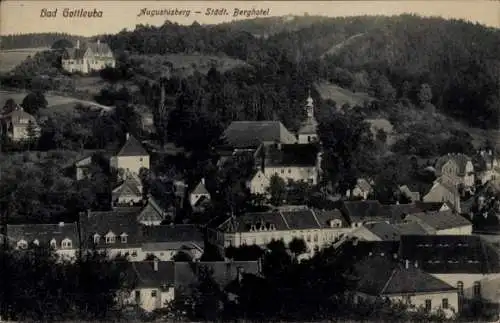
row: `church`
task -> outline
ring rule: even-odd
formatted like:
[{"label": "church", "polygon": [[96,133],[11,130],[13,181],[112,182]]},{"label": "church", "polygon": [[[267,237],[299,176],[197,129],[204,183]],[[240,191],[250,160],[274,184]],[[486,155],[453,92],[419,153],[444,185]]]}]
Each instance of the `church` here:
[{"label": "church", "polygon": [[307,99],[306,108],[305,106],[307,116],[306,120],[302,123],[300,128],[298,132],[298,144],[306,144],[313,143],[318,141],[317,131],[317,127],[318,123],[314,115],[314,105],[313,100],[310,94]]}]

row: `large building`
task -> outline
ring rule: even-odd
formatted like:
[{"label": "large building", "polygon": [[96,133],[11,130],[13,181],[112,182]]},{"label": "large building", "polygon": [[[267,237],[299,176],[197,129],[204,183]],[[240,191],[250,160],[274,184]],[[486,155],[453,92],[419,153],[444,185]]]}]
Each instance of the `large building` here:
[{"label": "large building", "polygon": [[108,67],[115,68],[116,62],[112,51],[108,45],[97,40],[97,43],[87,43],[81,46],[79,40],[74,48],[66,48],[62,58],[62,68],[71,73],[78,72],[86,74],[94,71],[98,71]]},{"label": "large building", "polygon": [[141,168],[150,169],[150,158],[149,154],[145,149],[141,143],[133,136],[127,133],[126,137],[126,141],[116,156],[111,157],[110,162],[110,167],[117,169],[121,169],[127,173],[133,173],[138,175]]}]

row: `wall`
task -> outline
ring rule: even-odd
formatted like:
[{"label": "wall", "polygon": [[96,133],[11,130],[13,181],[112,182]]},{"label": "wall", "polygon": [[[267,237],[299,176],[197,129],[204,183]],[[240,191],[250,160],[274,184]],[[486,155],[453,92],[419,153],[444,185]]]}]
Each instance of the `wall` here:
[{"label": "wall", "polygon": [[190,194],[190,196],[189,197],[191,206],[194,206],[199,199],[204,196],[208,198],[209,200],[210,196],[209,194]]},{"label": "wall", "polygon": [[138,195],[120,195],[118,199],[118,203],[121,204],[125,204],[136,203],[140,202],[143,198],[142,196]]},{"label": "wall", "polygon": [[[408,295],[410,298],[410,304],[415,306],[417,308],[421,306],[425,307],[425,300],[431,300],[432,311],[434,312],[441,308],[443,299],[448,299],[448,308],[453,309],[456,313],[459,310],[458,295],[457,291],[445,291],[447,292],[433,293],[419,293],[411,295],[412,294]],[[406,303],[407,295],[398,295],[394,296],[389,296],[389,299],[394,302],[403,301],[401,302]]]},{"label": "wall", "polygon": [[302,180],[307,182],[312,178],[312,184],[315,185],[317,184],[318,180],[317,168],[313,166],[314,167],[266,167],[264,173],[269,178],[275,174],[287,182],[288,182],[288,179],[292,179],[294,181],[300,181]]},{"label": "wall", "polygon": [[[142,288],[134,290],[130,293],[128,298],[125,301],[126,304],[130,304],[139,305],[144,311],[150,312],[156,309],[164,308],[168,306],[168,303],[174,300],[175,296],[174,287],[170,287],[164,291],[160,288]],[[140,292],[140,297],[138,301],[136,299],[136,291]],[[156,297],[151,296],[153,291],[156,291]]]},{"label": "wall", "polygon": [[430,274],[433,276],[449,284],[456,288],[459,281],[463,282],[464,293],[464,297],[469,298],[473,298],[474,294],[474,282],[480,282],[481,288],[481,296],[486,299],[491,301],[498,302],[500,301],[500,273],[484,274],[470,274],[466,273],[448,274]]},{"label": "wall", "polygon": [[437,230],[435,234],[440,235],[471,235],[472,233],[472,224],[469,225],[458,227],[442,230]]},{"label": "wall", "polygon": [[249,182],[247,186],[252,194],[266,194],[268,188],[270,184],[270,182],[269,178],[259,171]]},{"label": "wall", "polygon": [[[146,156],[116,156],[116,161],[111,162],[111,166],[118,168],[124,169],[136,174],[139,174],[139,170],[142,168],[150,169],[150,160],[149,156],[145,155]],[[115,165],[112,164],[115,163]]]},{"label": "wall", "polygon": [[298,137],[298,143],[301,144],[307,144],[312,143],[318,140],[318,136],[315,134],[299,134]]}]

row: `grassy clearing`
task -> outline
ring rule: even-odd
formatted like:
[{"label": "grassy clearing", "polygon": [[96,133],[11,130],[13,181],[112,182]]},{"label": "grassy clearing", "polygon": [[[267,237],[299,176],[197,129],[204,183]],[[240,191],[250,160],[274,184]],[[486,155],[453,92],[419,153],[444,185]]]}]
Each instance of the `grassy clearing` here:
[{"label": "grassy clearing", "polygon": [[174,72],[180,75],[185,76],[191,75],[196,71],[206,74],[212,66],[216,66],[218,71],[223,72],[239,67],[248,66],[244,61],[228,57],[224,57],[205,55],[198,55],[194,54],[190,55],[182,54],[170,54],[165,56],[166,60],[171,62],[173,64]]},{"label": "grassy clearing", "polygon": [[329,99],[335,101],[338,107],[342,107],[346,102],[352,107],[358,105],[363,106],[365,101],[370,101],[374,99],[370,97],[367,93],[358,92],[360,93],[355,93],[349,90],[343,88],[337,85],[326,82],[322,82],[315,85],[315,89],[316,89],[323,100]]},{"label": "grassy clearing", "polygon": [[29,56],[34,56],[38,52],[50,49],[47,47],[41,47],[39,48],[30,48],[20,49],[4,50],[0,50],[0,72],[8,72],[25,60]]}]

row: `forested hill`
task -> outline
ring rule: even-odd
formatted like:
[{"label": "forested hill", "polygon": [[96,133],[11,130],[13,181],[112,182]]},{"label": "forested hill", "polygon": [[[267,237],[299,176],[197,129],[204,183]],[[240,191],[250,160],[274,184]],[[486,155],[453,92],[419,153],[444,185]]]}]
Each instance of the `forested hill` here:
[{"label": "forested hill", "polygon": [[0,45],[0,49],[5,50],[26,48],[30,48],[51,47],[54,42],[61,39],[67,39],[73,42],[73,44],[77,40],[84,40],[86,37],[72,35],[64,33],[32,33],[28,34],[21,34],[0,36],[1,43]]}]

